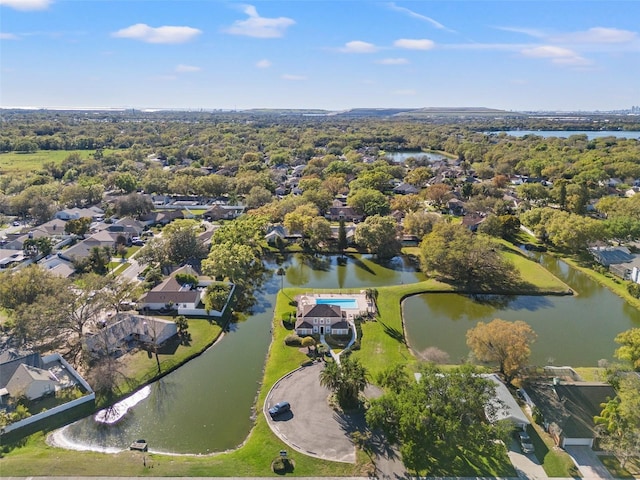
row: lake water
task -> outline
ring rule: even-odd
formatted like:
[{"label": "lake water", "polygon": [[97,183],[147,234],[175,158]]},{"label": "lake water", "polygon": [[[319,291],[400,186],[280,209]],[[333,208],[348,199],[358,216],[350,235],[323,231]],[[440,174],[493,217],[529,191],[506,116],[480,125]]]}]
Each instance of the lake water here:
[{"label": "lake water", "polygon": [[[147,439],[152,451],[179,453],[206,453],[234,448],[244,441],[253,423],[252,414],[270,341],[275,297],[282,284],[286,287],[333,288],[372,287],[420,281],[424,277],[404,259],[396,258],[385,266],[378,265],[370,256],[348,256],[346,265],[338,265],[336,256],[316,257],[295,255],[286,259],[283,264],[267,263],[271,270],[262,286],[256,293],[257,302],[251,315],[244,321],[232,325],[231,330],[217,345],[152,385],[150,395],[130,409],[121,421],[113,425],[98,423],[90,416],[67,427],[57,434],[67,446],[104,451],[115,451],[126,449],[135,439]],[[283,278],[273,273],[280,265],[287,271]]]},{"label": "lake water", "polygon": [[532,347],[531,363],[539,365],[547,364],[581,366],[596,366],[599,359],[612,359],[616,344],[613,338],[620,332],[635,327],[640,327],[640,312],[587,276],[550,256],[542,256],[541,260],[547,268],[569,285],[578,294],[573,296],[554,297],[526,296],[486,296],[479,298],[454,294],[426,294],[407,298],[403,304],[406,333],[410,346],[418,353],[434,346],[448,353],[453,364],[468,358],[469,350],[466,344],[466,332],[480,321],[487,323],[496,318],[511,321],[522,320],[529,324],[539,337]]},{"label": "lake water", "polygon": [[430,162],[440,161],[445,160],[445,161],[450,160],[446,156],[436,152],[408,151],[404,151],[402,152],[386,152],[385,156],[389,158],[396,163],[401,163],[405,162],[407,158],[413,157],[419,160],[426,159]]},{"label": "lake water", "polygon": [[[636,131],[571,131],[561,130],[557,131],[545,130],[512,130],[510,131],[505,131],[506,134],[517,137],[522,137],[528,135],[534,135],[546,138],[551,137],[558,137],[567,138],[573,135],[586,135],[589,140],[596,138],[610,137],[612,136],[622,138],[640,139],[640,132]],[[494,134],[503,133],[498,131],[487,132],[487,133]]]}]

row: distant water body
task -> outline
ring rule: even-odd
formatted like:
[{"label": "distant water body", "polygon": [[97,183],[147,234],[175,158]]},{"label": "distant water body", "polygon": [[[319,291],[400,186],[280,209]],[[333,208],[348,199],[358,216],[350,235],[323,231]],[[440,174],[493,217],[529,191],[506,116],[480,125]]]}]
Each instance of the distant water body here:
[{"label": "distant water body", "polygon": [[[508,135],[518,137],[522,137],[528,135],[534,135],[546,138],[552,137],[567,138],[573,135],[586,135],[589,140],[606,137],[614,137],[630,139],[640,139],[640,131],[577,131],[559,130],[555,131],[549,130],[512,130],[508,131],[503,131]],[[504,133],[499,131],[486,132],[485,133],[494,134]]]}]

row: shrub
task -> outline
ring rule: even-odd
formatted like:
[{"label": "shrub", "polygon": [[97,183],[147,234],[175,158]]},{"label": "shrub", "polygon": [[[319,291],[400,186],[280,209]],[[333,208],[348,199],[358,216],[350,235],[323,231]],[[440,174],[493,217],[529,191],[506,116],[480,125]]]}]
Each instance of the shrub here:
[{"label": "shrub", "polygon": [[300,347],[302,344],[302,339],[296,334],[289,334],[285,339],[285,344],[288,346],[295,346]]},{"label": "shrub", "polygon": [[627,290],[629,294],[635,298],[640,298],[640,284],[634,283],[629,283],[627,286]]}]

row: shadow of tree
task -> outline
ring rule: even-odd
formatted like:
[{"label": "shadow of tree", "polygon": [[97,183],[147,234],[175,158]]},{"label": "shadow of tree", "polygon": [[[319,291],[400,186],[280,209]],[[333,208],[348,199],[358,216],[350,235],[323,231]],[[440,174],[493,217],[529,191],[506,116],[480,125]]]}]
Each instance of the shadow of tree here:
[{"label": "shadow of tree", "polygon": [[376,276],[376,272],[373,270],[358,258],[352,255],[348,254],[349,255],[346,255],[353,263],[356,267],[361,269],[372,275]]},{"label": "shadow of tree", "polygon": [[391,327],[383,322],[379,319],[378,318],[378,323],[382,325],[383,327],[384,332],[392,338],[398,341],[398,342],[405,343],[405,340],[403,332],[393,327]]}]

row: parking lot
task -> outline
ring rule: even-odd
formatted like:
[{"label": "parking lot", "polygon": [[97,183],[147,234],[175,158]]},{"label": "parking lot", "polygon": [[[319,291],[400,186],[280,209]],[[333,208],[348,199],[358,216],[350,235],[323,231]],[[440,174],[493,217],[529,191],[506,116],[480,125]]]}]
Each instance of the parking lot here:
[{"label": "parking lot", "polygon": [[[268,394],[263,411],[271,428],[280,438],[294,449],[304,454],[327,460],[352,463],[356,461],[355,448],[349,437],[349,432],[353,431],[361,420],[347,416],[341,416],[332,410],[327,401],[331,391],[320,385],[319,376],[323,368],[323,363],[316,363],[311,366],[297,370],[282,378]],[[280,401],[289,401],[291,410],[272,419],[266,411]]]}]

